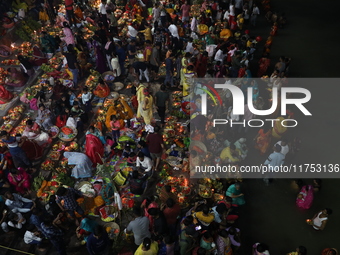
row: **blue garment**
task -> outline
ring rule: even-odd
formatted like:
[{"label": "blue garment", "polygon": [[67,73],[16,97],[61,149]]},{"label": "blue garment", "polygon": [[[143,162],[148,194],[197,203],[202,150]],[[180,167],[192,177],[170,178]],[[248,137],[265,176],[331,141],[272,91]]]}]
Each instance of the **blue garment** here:
[{"label": "blue garment", "polygon": [[90,255],[98,255],[104,253],[107,248],[109,244],[109,239],[107,234],[106,231],[103,231],[102,236],[99,238],[94,237],[93,233],[88,237],[87,242],[87,249]]},{"label": "blue garment", "polygon": [[218,223],[221,223],[222,221],[222,220],[219,213],[216,211],[217,206],[213,206],[215,207],[212,207],[212,211],[214,214],[214,221]]},{"label": "blue garment", "polygon": [[148,148],[146,147],[145,147],[141,149],[141,153],[142,151],[144,155],[149,158],[152,158]]},{"label": "blue garment", "polygon": [[[94,221],[89,219],[89,218],[85,218],[81,221],[80,228],[90,233],[93,233],[95,228],[97,225],[98,224]],[[84,239],[86,242],[89,236],[84,236]]]},{"label": "blue garment", "polygon": [[82,178],[88,178],[92,176],[92,164],[93,164],[89,157],[83,153],[77,152],[64,152],[64,157],[68,158],[68,165],[75,165],[72,170],[72,172],[71,176],[77,179]]},{"label": "blue garment", "polygon": [[72,73],[73,77],[74,88],[77,88],[78,82],[78,73],[79,73],[78,69],[73,69],[69,68],[69,69]]},{"label": "blue garment", "polygon": [[76,97],[73,92],[70,96],[69,100],[71,108],[73,106],[74,100]]},{"label": "blue garment", "polygon": [[69,188],[66,190],[68,190],[65,196],[58,196],[56,200],[57,203],[61,203],[62,199],[64,202],[63,207],[67,210],[75,210],[79,206],[76,200],[76,195],[82,196],[82,195],[81,191],[79,191],[73,188]]},{"label": "blue garment", "polygon": [[166,73],[173,73],[174,69],[174,67],[173,60],[171,58],[167,58],[165,61],[166,71]]}]

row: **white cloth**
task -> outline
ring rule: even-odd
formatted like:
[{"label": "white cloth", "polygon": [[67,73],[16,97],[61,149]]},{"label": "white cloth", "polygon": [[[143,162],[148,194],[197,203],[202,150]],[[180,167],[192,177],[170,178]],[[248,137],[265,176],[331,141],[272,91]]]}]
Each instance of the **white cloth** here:
[{"label": "white cloth", "polygon": [[93,164],[89,157],[83,153],[75,152],[64,152],[64,157],[68,158],[68,165],[75,165],[73,169],[72,168],[72,172],[71,176],[77,179],[82,178],[88,178],[92,176],[92,164]]},{"label": "white cloth", "polygon": [[75,118],[73,117],[68,117],[66,124],[66,126],[76,129],[77,128],[77,124]]},{"label": "white cloth", "polygon": [[32,200],[25,198],[18,194],[14,193],[13,194],[14,200],[6,199],[5,204],[11,211],[15,210],[19,212],[25,213],[30,211],[30,208],[22,208],[25,202],[26,203],[32,202]]},{"label": "white cloth", "polygon": [[320,219],[320,215],[323,213],[321,212],[319,213],[318,213],[317,217],[313,220],[313,224],[315,225],[318,227],[312,226],[314,227],[313,228],[315,229],[318,230],[320,229],[316,228],[319,227],[323,226],[322,225],[322,222],[328,219],[327,217],[321,218]]},{"label": "white cloth", "polygon": [[173,37],[177,37],[179,39],[178,29],[176,25],[172,24],[168,27],[168,29]]},{"label": "white cloth", "polygon": [[192,42],[188,42],[186,48],[185,52],[189,52],[189,53],[193,54],[194,50],[193,43]]},{"label": "white cloth", "polygon": [[230,12],[227,10],[224,15],[223,19],[225,20],[229,20]]},{"label": "white cloth", "polygon": [[198,23],[196,17],[193,17],[191,23],[191,30],[195,32],[197,31],[197,25]]},{"label": "white cloth", "polygon": [[256,7],[254,7],[252,11],[252,15],[259,15],[260,13],[259,9],[256,5]]},{"label": "white cloth", "polygon": [[29,244],[33,242],[34,241],[38,241],[38,242],[42,241],[42,238],[38,237],[39,236],[34,235],[34,233],[27,230],[24,235],[24,242],[27,244]]},{"label": "white cloth", "polygon": [[111,60],[111,64],[113,72],[116,72],[116,77],[120,76],[121,74],[121,70],[120,65],[118,59],[119,58],[114,58],[114,56]]},{"label": "white cloth", "polygon": [[114,199],[115,203],[118,207],[119,210],[122,210],[123,207],[121,198],[119,194],[120,193],[114,192]]},{"label": "white cloth", "polygon": [[282,141],[277,141],[279,142],[275,143],[281,146],[281,154],[285,155],[286,156],[289,151],[289,147],[287,143],[285,146],[282,146]]},{"label": "white cloth", "polygon": [[222,64],[223,62],[224,55],[222,50],[220,48],[216,53],[214,59],[216,61],[221,61]]},{"label": "white cloth", "polygon": [[137,167],[141,167],[145,169],[145,172],[147,172],[151,171],[153,165],[151,159],[145,156],[144,155],[144,159],[142,162],[137,156],[136,165]]},{"label": "white cloth", "polygon": [[85,93],[87,94],[83,93],[82,96],[82,102],[84,105],[89,101],[90,101],[92,97],[92,93],[90,92]]},{"label": "white cloth", "polygon": [[231,105],[228,110],[229,115],[230,113],[229,120],[235,121],[233,122],[238,121],[239,121],[239,115],[237,115],[233,114],[233,108]]},{"label": "white cloth", "polygon": [[128,34],[132,37],[137,37],[138,32],[135,28],[130,25],[128,27]]},{"label": "white cloth", "polygon": [[234,5],[230,5],[229,8],[230,15],[229,13],[230,16],[235,16],[235,6]]},{"label": "white cloth", "polygon": [[150,125],[146,125],[145,127],[145,131],[150,133],[154,133],[154,127]]},{"label": "white cloth", "polygon": [[[12,223],[14,222],[10,221],[6,224],[9,224],[7,225],[14,228],[21,229],[23,225],[24,224],[26,223],[26,219],[24,218],[20,212],[16,212],[18,218],[17,219],[17,223]],[[22,219],[23,221],[19,223],[19,221],[21,221]]]},{"label": "white cloth", "polygon": [[99,13],[105,15],[107,14],[105,4],[101,3],[99,6]]}]

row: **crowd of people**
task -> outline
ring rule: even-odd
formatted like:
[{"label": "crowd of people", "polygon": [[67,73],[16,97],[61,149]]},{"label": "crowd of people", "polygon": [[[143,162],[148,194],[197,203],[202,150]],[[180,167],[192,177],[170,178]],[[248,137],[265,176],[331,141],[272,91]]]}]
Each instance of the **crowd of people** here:
[{"label": "crowd of people", "polygon": [[[23,230],[24,242],[45,249],[50,242],[61,255],[67,254],[64,234],[73,226],[77,226],[75,233],[90,255],[107,254],[112,245],[104,222],[88,215],[77,199],[87,197],[85,193],[74,187],[59,187],[46,206],[31,191],[33,179],[40,170],[40,162],[53,142],[50,128],[55,125],[61,129],[66,126],[77,131],[78,139],[85,135],[85,141],[79,152],[63,152],[72,168],[68,173],[77,183],[94,177],[96,168],[115,157],[126,162],[132,170],[126,177],[121,173],[114,175],[114,183],[96,179],[92,184],[103,205],[115,205],[122,211],[121,190],[128,189],[135,197],[135,205],[132,209],[133,217],[122,232],[130,249],[115,250],[114,253],[125,252],[138,255],[185,254],[241,254],[245,247],[241,247],[241,230],[238,226],[239,214],[245,202],[241,181],[242,176],[219,180],[223,185],[223,199],[216,201],[212,199],[198,199],[189,202],[192,206],[182,208],[177,196],[170,185],[165,185],[158,196],[146,195],[154,192],[151,180],[157,180],[168,148],[164,142],[162,134],[171,106],[171,91],[182,91],[183,102],[195,103],[201,94],[194,91],[194,78],[216,78],[235,79],[239,87],[246,93],[249,87],[253,88],[253,104],[258,109],[265,109],[271,103],[272,89],[286,86],[291,58],[282,55],[272,70],[270,55],[271,46],[278,30],[284,28],[287,22],[285,14],[273,12],[268,1],[257,2],[252,0],[202,1],[171,1],[153,2],[149,0],[111,1],[44,1],[26,1],[14,0],[11,7],[3,2],[4,8],[18,12],[21,8],[29,15],[36,15],[44,11],[48,16],[39,15],[41,22],[60,29],[62,36],[52,36],[46,29],[41,31],[38,44],[34,46],[34,59],[19,56],[23,77],[32,76],[38,68],[58,53],[63,55],[64,61],[62,67],[71,73],[72,83],[66,86],[59,80],[54,81],[53,93],[50,98],[43,91],[30,101],[30,107],[35,113],[32,118],[27,120],[23,133],[14,136],[2,130],[0,186],[2,218],[0,222],[2,230],[6,233],[14,229]],[[221,104],[209,110],[207,116],[198,114],[188,122],[187,129],[193,142],[204,144],[216,161],[224,164],[239,165],[247,158],[249,147],[249,128],[236,126],[228,128],[213,127],[211,121],[215,117],[236,121],[247,120],[255,118],[246,105],[244,117],[233,114],[231,93],[220,90]],[[299,138],[287,138],[288,128],[281,124],[283,118],[276,110],[272,117],[278,119],[272,127],[262,127],[253,140],[260,155],[268,156],[263,165],[279,166],[294,158],[299,150]],[[103,128],[91,122],[95,112],[92,101],[103,100],[111,95],[112,85],[100,78],[94,89],[89,88],[84,85],[93,68],[100,74],[111,72],[115,80],[123,82],[132,81],[131,96],[129,105],[122,97],[118,100],[124,108],[111,114]],[[296,200],[297,207],[309,210],[315,193],[321,188],[321,180],[314,180],[313,185],[303,185],[299,179],[296,183],[300,190]],[[262,38],[250,32],[258,25],[257,18],[263,11],[271,29],[263,49],[259,47]],[[316,230],[323,230],[332,210],[328,208],[319,212],[307,222]],[[190,150],[189,160],[192,166],[201,165],[203,160],[201,147],[193,146]],[[255,243],[252,248],[253,255],[269,255],[269,249],[265,243]],[[5,103],[11,100],[14,96],[1,85],[0,99]],[[94,28],[94,35],[88,39],[83,29],[87,24]],[[307,255],[307,249],[300,245],[291,255]],[[339,254],[335,248],[328,248],[321,252],[325,255]],[[269,186],[273,180],[272,176],[265,176],[264,183]],[[253,77],[263,78],[264,86],[256,81]],[[287,116],[293,119],[294,113],[288,109]],[[122,15],[127,15],[127,19],[120,23]],[[159,89],[155,84],[163,81]],[[160,119],[155,121],[155,111]],[[188,112],[193,114],[194,105]],[[256,54],[262,56],[258,61]]]}]

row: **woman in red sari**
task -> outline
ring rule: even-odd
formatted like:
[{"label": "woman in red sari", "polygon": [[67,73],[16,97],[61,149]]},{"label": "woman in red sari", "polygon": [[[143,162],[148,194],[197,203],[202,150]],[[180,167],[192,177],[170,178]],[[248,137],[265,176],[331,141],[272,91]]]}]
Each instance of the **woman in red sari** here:
[{"label": "woman in red sari", "polygon": [[205,76],[207,70],[208,62],[208,52],[205,51],[204,53],[199,56],[197,61],[196,66],[197,77],[202,78]]},{"label": "woman in red sari", "polygon": [[43,64],[48,62],[48,60],[45,55],[38,46],[35,45],[33,48],[33,65],[36,66],[41,66]]},{"label": "woman in red sari", "polygon": [[17,193],[24,194],[30,190],[31,184],[31,176],[22,168],[20,167],[17,169],[14,168],[10,170],[10,172],[7,177],[10,184],[14,186]]},{"label": "woman in red sari", "polygon": [[27,137],[23,137],[22,139],[21,137],[21,146],[20,146],[24,151],[27,157],[30,161],[34,161],[40,159],[43,155],[43,151],[44,153],[43,147],[40,146],[34,141],[29,140]]},{"label": "woman in red sari", "polygon": [[262,77],[267,71],[267,70],[270,65],[271,60],[269,58],[267,54],[264,54],[262,58],[259,61],[259,67],[257,75],[258,77]]},{"label": "woman in red sari", "polygon": [[93,167],[96,167],[98,163],[99,164],[103,164],[103,162],[102,158],[104,154],[104,148],[103,144],[97,136],[90,134],[89,133],[86,137],[85,154],[89,157],[93,164]]},{"label": "woman in red sari", "polygon": [[7,103],[13,99],[13,94],[7,90],[4,86],[0,85],[0,104],[4,104]]}]

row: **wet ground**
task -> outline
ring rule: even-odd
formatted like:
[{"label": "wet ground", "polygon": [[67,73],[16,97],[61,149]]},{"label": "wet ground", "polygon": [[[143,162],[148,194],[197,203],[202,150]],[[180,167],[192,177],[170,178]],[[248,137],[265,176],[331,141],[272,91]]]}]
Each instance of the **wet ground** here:
[{"label": "wet ground", "polygon": [[[340,232],[340,206],[339,201],[340,193],[338,187],[340,179],[324,179],[321,192],[315,194],[314,203],[308,211],[300,211],[295,204],[296,192],[291,187],[292,180],[275,180],[268,188],[261,180],[247,180],[244,184],[244,190],[247,200],[240,225],[242,231],[243,247],[241,254],[251,254],[251,246],[256,242],[263,242],[269,245],[271,254],[282,255],[294,250],[298,245],[304,245],[308,250],[308,255],[320,255],[323,248],[330,247],[340,248],[339,236]],[[328,0],[320,2],[314,0],[286,1],[272,1],[273,9],[281,12],[285,12],[289,22],[285,29],[280,29],[274,40],[271,55],[272,61],[282,55],[292,58],[290,77],[339,77],[339,66],[338,61],[339,55],[337,51],[339,34],[335,31],[339,23],[332,23],[330,19],[338,15],[340,3]],[[324,83],[311,86],[303,85],[311,91],[312,99],[307,108],[314,116],[300,118],[298,127],[294,132],[294,136],[298,136],[302,139],[301,151],[296,159],[298,163],[339,163],[338,148],[338,132],[340,124],[336,116],[340,107],[338,99],[339,87]],[[324,231],[320,232],[315,231],[304,221],[326,206],[332,208],[333,212]],[[252,153],[250,160],[255,165],[263,163],[264,158],[256,156],[256,152]],[[261,28],[252,30],[259,32],[263,38],[267,37],[268,32]],[[258,26],[265,27],[261,20]],[[305,179],[306,183],[311,183],[312,180]]]}]

